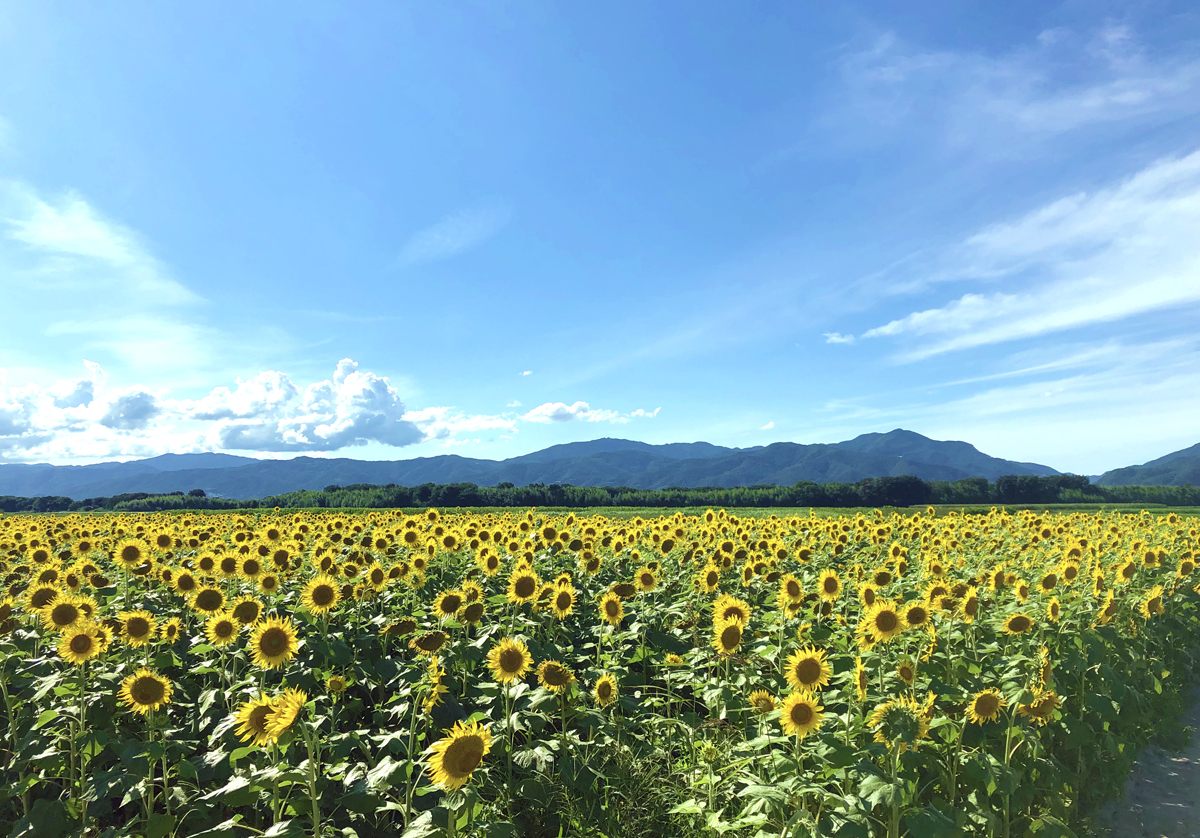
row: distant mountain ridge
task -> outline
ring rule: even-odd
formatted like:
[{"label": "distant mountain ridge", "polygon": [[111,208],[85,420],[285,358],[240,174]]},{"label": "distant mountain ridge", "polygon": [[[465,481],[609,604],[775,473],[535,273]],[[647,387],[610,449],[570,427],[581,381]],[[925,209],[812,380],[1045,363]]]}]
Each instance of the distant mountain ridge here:
[{"label": "distant mountain ridge", "polygon": [[213,496],[241,499],[260,498],[292,491],[362,483],[412,486],[428,483],[473,483],[487,487],[505,482],[521,485],[535,483],[586,486],[625,486],[648,489],[676,487],[731,487],[767,484],[791,485],[799,481],[850,483],[869,477],[911,475],[927,480],[953,480],[981,476],[993,481],[1002,475],[1054,475],[1060,473],[1044,465],[1010,461],[988,456],[966,442],[938,441],[901,428],[887,433],[865,434],[845,442],[829,444],[776,443],[752,448],[727,448],[703,442],[656,445],[630,440],[602,439],[558,445],[500,462],[449,455],[393,461],[370,461],[300,457],[288,460],[261,460],[218,453],[167,455],[138,461],[77,466],[34,464],[0,464],[0,495],[31,497],[53,495],[81,499],[134,492],[163,493],[201,489]]},{"label": "distant mountain ridge", "polygon": [[1099,485],[1107,486],[1122,485],[1163,485],[1167,486],[1200,485],[1200,443],[1139,465],[1126,467],[1112,470],[1101,475],[1095,482]]}]

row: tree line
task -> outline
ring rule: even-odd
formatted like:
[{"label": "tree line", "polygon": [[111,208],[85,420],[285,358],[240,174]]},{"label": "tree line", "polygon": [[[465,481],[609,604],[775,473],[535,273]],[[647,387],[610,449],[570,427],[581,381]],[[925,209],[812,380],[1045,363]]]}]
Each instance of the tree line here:
[{"label": "tree line", "polygon": [[870,478],[851,483],[818,483],[803,481],[790,486],[760,485],[741,487],[675,487],[653,490],[624,487],[580,487],[562,484],[547,484],[479,486],[471,483],[437,484],[430,483],[414,486],[358,484],[297,491],[260,499],[239,500],[210,497],[201,489],[165,494],[130,493],[80,500],[57,496],[39,497],[0,496],[0,512],[158,511],[281,508],[537,507],[653,507],[662,508],[717,507],[901,507],[934,504],[977,505],[1033,505],[1067,503],[1124,503],[1178,506],[1200,506],[1200,486],[1097,486],[1082,475],[1002,476],[992,483],[984,478],[969,478],[957,481],[926,481],[910,476]]}]

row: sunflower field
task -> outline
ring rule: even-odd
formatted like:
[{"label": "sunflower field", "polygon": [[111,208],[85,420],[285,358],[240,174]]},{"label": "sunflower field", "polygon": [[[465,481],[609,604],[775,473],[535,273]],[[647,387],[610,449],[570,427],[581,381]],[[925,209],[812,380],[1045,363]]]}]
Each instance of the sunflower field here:
[{"label": "sunflower field", "polygon": [[1190,692],[1200,650],[1200,574],[1196,573],[1197,520],[1170,514],[855,512],[823,517],[714,513],[622,519],[576,514],[454,512],[335,513],[318,510],[207,514],[14,515],[0,518],[0,697],[4,701],[0,836],[260,836],[835,836],[1083,836],[1090,810],[1119,791],[1138,748],[1167,734]]}]

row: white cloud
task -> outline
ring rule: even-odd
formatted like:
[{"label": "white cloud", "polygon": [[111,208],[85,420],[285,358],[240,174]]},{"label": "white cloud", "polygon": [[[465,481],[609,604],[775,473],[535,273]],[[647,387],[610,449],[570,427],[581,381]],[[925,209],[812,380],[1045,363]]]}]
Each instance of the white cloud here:
[{"label": "white cloud", "polygon": [[770,421],[759,429],[763,431],[774,429],[775,425],[774,421]]},{"label": "white cloud", "polygon": [[406,413],[406,418],[420,428],[426,439],[439,440],[448,440],[460,433],[468,433],[489,430],[501,430],[510,435],[517,433],[516,417],[497,415],[479,415],[463,414],[450,407],[430,407]]},{"label": "white cloud", "polygon": [[970,292],[942,306],[912,313],[865,332],[864,338],[901,337],[918,340],[901,357],[914,360],[950,351],[1037,336],[1200,302],[1200,171],[1199,150],[1183,158],[1159,161],[1116,186],[1055,201],[1014,221],[993,225],[968,238],[947,256],[955,266],[948,269],[947,276],[982,279],[1007,286],[1005,290],[988,293]]},{"label": "white cloud", "polygon": [[403,248],[393,267],[403,267],[446,259],[479,245],[494,235],[507,224],[511,217],[511,211],[504,208],[486,208],[462,211],[446,217],[437,223],[412,235]]},{"label": "white cloud", "polygon": [[505,405],[510,408],[519,407],[523,404],[518,400],[514,400]]},{"label": "white cloud", "polygon": [[830,332],[823,335],[827,344],[852,344],[856,338],[851,334],[843,334],[836,332]]},{"label": "white cloud", "polygon": [[587,402],[578,401],[570,405],[561,402],[545,403],[527,412],[522,418],[526,421],[542,424],[559,423],[572,421],[605,422],[624,424],[635,418],[654,418],[661,408],[657,408],[653,411],[638,409],[627,415],[623,415],[616,411],[591,408]]},{"label": "white cloud", "polygon": [[[1045,32],[1031,42],[999,54],[922,50],[890,32],[879,35],[869,47],[847,55],[840,63],[841,81],[824,121],[852,131],[859,141],[872,142],[905,127],[922,134],[932,134],[945,146],[983,156],[1008,157],[1024,155],[1029,145],[1065,133],[1121,121],[1159,119],[1197,111],[1200,91],[1200,63],[1190,54],[1175,55],[1143,48],[1129,28],[1110,25],[1087,37],[1063,28]],[[861,130],[864,123],[887,126],[887,132]]]},{"label": "white cloud", "polygon": [[527,370],[522,372],[520,375],[523,376],[527,376],[532,375],[532,371]]}]

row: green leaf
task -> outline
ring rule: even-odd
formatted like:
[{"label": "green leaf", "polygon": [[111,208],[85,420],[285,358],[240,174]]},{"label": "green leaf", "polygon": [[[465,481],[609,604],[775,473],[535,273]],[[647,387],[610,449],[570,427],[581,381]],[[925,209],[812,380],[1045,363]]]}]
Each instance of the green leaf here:
[{"label": "green leaf", "polygon": [[48,709],[41,713],[34,725],[34,730],[39,730],[57,718],[58,718],[59,714],[56,710]]},{"label": "green leaf", "polygon": [[960,838],[964,833],[953,818],[933,806],[929,805],[904,817],[905,823],[911,838]]},{"label": "green leaf", "polygon": [[862,779],[859,785],[859,795],[874,805],[891,805],[894,798],[899,791],[889,779],[874,775],[870,775]]},{"label": "green leaf", "polygon": [[174,830],[176,822],[176,817],[162,813],[153,813],[149,818],[146,828],[145,834],[145,838],[165,838]]},{"label": "green leaf", "polygon": [[701,802],[694,800],[687,800],[677,805],[668,811],[668,814],[702,814],[704,810],[704,806]]}]

